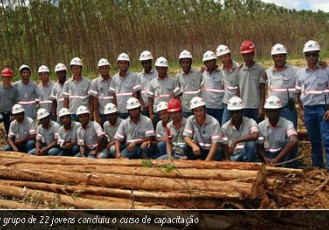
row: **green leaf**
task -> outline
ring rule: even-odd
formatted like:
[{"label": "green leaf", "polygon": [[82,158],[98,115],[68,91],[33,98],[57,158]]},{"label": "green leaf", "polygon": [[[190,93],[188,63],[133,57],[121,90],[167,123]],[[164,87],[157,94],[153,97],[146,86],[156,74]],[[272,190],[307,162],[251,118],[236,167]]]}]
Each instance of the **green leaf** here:
[{"label": "green leaf", "polygon": [[153,166],[153,163],[148,159],[142,161],[142,166],[144,167],[148,167],[148,168]]}]

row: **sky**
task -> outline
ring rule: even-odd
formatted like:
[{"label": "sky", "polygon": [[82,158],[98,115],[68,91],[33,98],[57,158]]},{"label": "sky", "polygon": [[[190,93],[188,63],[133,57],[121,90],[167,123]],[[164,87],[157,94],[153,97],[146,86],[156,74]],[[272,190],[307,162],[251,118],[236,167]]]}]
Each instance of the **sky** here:
[{"label": "sky", "polygon": [[277,5],[282,6],[289,9],[304,10],[309,10],[316,11],[321,10],[325,12],[329,12],[329,0],[260,0],[267,3],[273,3]]}]

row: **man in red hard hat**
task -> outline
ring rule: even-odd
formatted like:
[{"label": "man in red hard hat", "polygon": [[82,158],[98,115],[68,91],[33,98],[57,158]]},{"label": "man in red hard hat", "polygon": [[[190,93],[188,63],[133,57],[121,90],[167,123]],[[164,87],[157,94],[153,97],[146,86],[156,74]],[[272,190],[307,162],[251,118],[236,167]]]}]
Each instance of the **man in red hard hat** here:
[{"label": "man in red hard hat", "polygon": [[265,86],[266,74],[265,69],[261,65],[254,61],[255,51],[255,46],[253,42],[249,40],[242,42],[240,53],[242,56],[244,61],[243,65],[240,66],[238,74],[239,82],[239,90],[240,96],[243,102],[244,112],[244,116],[254,119],[258,123],[264,119],[264,111],[263,106],[265,102]]},{"label": "man in red hard hat", "polygon": [[12,86],[11,82],[14,74],[12,70],[9,68],[4,68],[1,73],[3,81],[3,82],[0,86],[0,123],[3,122],[5,127],[6,134],[8,134],[10,123],[11,110],[13,106],[17,103],[18,97],[18,92],[16,88]]}]

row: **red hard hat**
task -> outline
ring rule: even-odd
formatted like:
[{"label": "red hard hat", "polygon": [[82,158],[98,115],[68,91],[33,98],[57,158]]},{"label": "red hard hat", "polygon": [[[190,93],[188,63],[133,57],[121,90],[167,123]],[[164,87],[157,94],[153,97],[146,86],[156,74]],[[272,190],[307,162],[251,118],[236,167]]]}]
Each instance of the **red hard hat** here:
[{"label": "red hard hat", "polygon": [[241,45],[240,52],[240,54],[250,53],[255,51],[255,46],[253,42],[249,40],[244,41]]},{"label": "red hard hat", "polygon": [[182,109],[181,102],[177,99],[171,99],[168,103],[168,110],[166,111],[170,112],[174,112],[181,111]]},{"label": "red hard hat", "polygon": [[10,68],[6,68],[2,70],[2,76],[5,77],[13,77],[14,73],[13,72]]}]

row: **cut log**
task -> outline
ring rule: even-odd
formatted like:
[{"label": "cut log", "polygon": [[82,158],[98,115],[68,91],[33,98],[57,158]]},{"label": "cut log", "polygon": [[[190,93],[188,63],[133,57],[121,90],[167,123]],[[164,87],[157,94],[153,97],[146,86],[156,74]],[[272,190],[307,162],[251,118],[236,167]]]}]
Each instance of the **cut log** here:
[{"label": "cut log", "polygon": [[36,205],[32,205],[19,202],[12,200],[6,200],[0,199],[0,208],[11,209],[36,209],[39,207]]},{"label": "cut log", "polygon": [[301,169],[286,168],[278,167],[266,166],[266,171],[267,171],[269,175],[276,174],[282,174],[286,175],[293,174],[300,176],[304,176],[304,171]]}]

